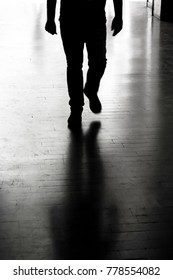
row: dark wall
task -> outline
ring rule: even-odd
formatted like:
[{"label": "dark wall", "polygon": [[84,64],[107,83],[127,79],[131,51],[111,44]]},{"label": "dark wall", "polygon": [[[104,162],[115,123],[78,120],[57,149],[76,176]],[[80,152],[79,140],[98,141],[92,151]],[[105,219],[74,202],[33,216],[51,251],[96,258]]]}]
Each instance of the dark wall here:
[{"label": "dark wall", "polygon": [[173,22],[173,11],[172,7],[171,2],[173,2],[173,0],[162,0],[161,9],[161,20],[169,21]]}]

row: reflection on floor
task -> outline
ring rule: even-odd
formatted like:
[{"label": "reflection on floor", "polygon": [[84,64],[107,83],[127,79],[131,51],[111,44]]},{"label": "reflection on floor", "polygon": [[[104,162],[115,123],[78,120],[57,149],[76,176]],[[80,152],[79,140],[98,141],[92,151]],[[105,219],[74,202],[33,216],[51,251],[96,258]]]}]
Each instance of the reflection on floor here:
[{"label": "reflection on floor", "polygon": [[[46,14],[44,1],[19,0],[17,5],[9,0],[0,3],[0,63],[1,67],[0,82],[0,118],[1,122],[0,139],[1,158],[0,169],[0,259],[173,259],[173,171],[173,97],[172,93],[173,83],[173,47],[172,24],[161,22],[151,17],[151,11],[145,7],[145,1],[126,1],[124,9],[124,31],[115,38],[111,37],[110,28],[112,15],[111,6],[107,6],[108,26],[107,50],[108,64],[101,85],[99,94],[103,104],[103,112],[99,115],[91,114],[86,100],[83,118],[83,128],[79,135],[72,134],[67,128],[67,120],[69,113],[66,80],[65,59],[59,34],[53,37],[44,31],[45,16]],[[84,67],[85,73],[87,65],[85,61]]]}]

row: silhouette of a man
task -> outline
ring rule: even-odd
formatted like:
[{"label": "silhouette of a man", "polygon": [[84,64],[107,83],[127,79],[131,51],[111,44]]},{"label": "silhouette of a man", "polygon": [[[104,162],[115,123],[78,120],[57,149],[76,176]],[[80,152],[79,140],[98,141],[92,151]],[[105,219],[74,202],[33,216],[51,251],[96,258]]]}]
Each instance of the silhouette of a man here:
[{"label": "silhouette of a man", "polygon": [[[106,65],[106,17],[105,10],[106,0],[61,0],[60,11],[60,29],[62,40],[67,62],[67,81],[69,97],[70,99],[69,104],[71,109],[71,113],[68,119],[68,125],[71,129],[81,127],[82,114],[84,102],[84,94],[88,97],[90,109],[94,113],[101,113],[102,106],[97,94],[98,92],[100,81],[104,73]],[[53,35],[56,34],[56,26],[55,22],[56,6],[57,0],[47,0],[47,20],[45,28],[47,32]],[[123,25],[122,14],[122,5],[123,0],[113,0],[115,15],[113,19],[111,28],[114,36],[121,31]],[[84,45],[85,43],[88,55],[88,71],[85,86],[83,84],[83,73],[82,69],[83,61],[83,53]]]}]

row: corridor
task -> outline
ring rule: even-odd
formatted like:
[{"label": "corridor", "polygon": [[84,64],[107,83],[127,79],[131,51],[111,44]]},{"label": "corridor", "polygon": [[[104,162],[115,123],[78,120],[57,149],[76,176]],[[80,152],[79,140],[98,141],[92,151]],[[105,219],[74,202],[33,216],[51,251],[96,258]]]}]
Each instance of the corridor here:
[{"label": "corridor", "polygon": [[[151,9],[147,8],[145,0],[124,0],[124,29],[114,38],[110,32],[111,21],[114,15],[111,0],[107,0],[107,68],[101,83],[99,93],[103,108],[102,113],[95,116],[90,110],[87,98],[85,102],[81,134],[74,134],[67,127],[67,119],[69,115],[68,97],[66,82],[66,63],[60,36],[57,6],[57,36],[52,36],[44,30],[46,19],[46,0],[23,0],[13,1],[0,1],[0,156],[0,260],[47,260],[56,259],[60,260],[141,259],[173,259],[173,109],[173,24],[161,21],[151,16]],[[87,56],[85,51],[84,75],[87,69]]]}]

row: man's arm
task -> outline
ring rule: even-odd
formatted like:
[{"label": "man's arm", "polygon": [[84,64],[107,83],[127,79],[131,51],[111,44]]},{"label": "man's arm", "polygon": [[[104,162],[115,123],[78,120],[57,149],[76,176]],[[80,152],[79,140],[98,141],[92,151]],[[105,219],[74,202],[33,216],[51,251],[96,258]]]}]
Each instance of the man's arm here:
[{"label": "man's arm", "polygon": [[51,35],[57,34],[56,29],[55,18],[56,10],[56,6],[57,0],[47,0],[47,21],[45,26],[45,30],[51,34],[53,34]]},{"label": "man's arm", "polygon": [[117,35],[121,30],[123,26],[123,0],[113,0],[115,15],[114,20],[113,18],[111,29],[113,32],[113,36]]}]

